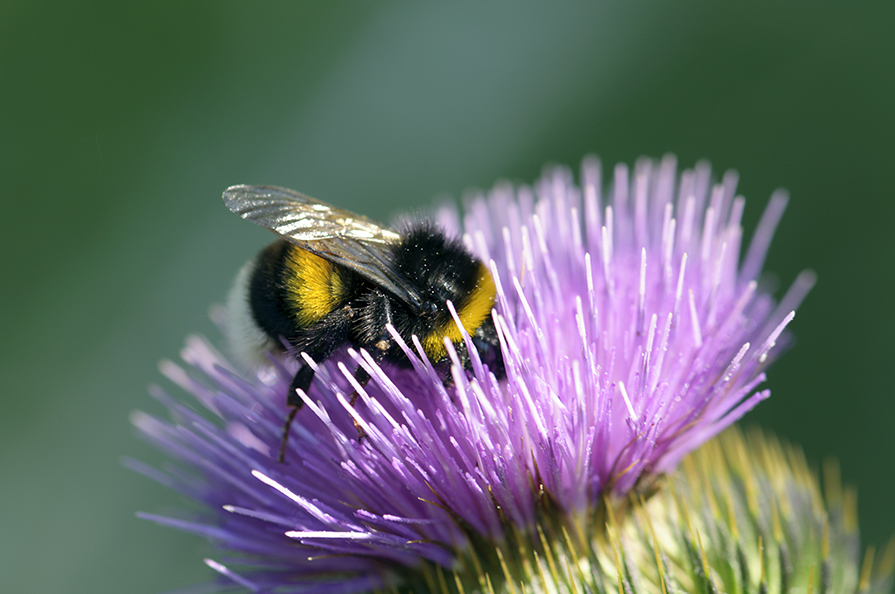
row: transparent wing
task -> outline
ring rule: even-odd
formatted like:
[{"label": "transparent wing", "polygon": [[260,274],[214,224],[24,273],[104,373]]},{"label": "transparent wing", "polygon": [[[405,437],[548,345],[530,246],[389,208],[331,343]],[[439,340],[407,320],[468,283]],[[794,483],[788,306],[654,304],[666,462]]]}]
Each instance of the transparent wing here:
[{"label": "transparent wing", "polygon": [[294,245],[336,264],[352,270],[415,308],[419,308],[422,302],[421,296],[395,267],[388,247],[401,239],[398,234],[362,216],[337,208],[296,191],[280,187],[239,185],[228,188],[223,194],[224,203],[231,211],[276,233]]}]

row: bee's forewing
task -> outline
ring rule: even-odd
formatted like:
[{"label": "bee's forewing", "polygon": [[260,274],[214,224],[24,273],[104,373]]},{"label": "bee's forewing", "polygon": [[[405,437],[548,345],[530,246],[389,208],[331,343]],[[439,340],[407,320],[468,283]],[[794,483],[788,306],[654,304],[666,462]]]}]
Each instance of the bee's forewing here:
[{"label": "bee's forewing", "polygon": [[290,189],[272,186],[257,186],[239,185],[228,188],[223,194],[223,200],[231,211],[274,232],[295,245],[336,264],[352,270],[396,297],[416,308],[422,304],[422,296],[407,281],[393,263],[389,247],[400,239],[399,235],[367,218],[333,206]]}]

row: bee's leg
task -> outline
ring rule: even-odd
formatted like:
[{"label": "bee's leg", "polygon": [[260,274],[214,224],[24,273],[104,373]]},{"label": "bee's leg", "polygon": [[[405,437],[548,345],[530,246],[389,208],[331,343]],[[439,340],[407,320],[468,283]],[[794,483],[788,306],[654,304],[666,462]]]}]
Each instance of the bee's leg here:
[{"label": "bee's leg", "polygon": [[[365,387],[371,377],[362,366],[358,366],[353,375],[355,380],[359,383],[361,387]],[[357,390],[354,390],[351,394],[349,400],[349,404],[353,407],[359,395]]]},{"label": "bee's leg", "polygon": [[288,413],[284,424],[278,456],[278,462],[285,463],[285,452],[291,424],[298,411],[300,410],[304,403],[300,398],[296,392],[299,388],[307,394],[315,374],[314,370],[310,366],[305,364],[298,371],[291,382],[287,395],[287,405],[290,409]]},{"label": "bee's leg", "polygon": [[[355,380],[359,383],[361,387],[364,387],[371,378],[371,377],[362,366],[359,365],[353,374]],[[359,443],[366,435],[363,429],[355,419],[354,424],[357,431],[358,439]],[[354,390],[349,397],[349,404],[353,407],[359,395],[357,390]]]}]

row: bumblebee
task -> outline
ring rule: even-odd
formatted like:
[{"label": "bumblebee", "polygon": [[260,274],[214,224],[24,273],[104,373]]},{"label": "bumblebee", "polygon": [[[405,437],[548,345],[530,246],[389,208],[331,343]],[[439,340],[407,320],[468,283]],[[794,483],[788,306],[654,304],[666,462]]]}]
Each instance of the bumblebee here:
[{"label": "bumblebee", "polygon": [[[419,221],[398,232],[379,225],[365,217],[342,210],[295,191],[279,187],[238,185],[228,188],[222,197],[229,210],[280,235],[240,271],[227,301],[228,335],[234,354],[248,364],[264,363],[269,353],[290,354],[298,359],[302,351],[320,363],[345,346],[365,349],[375,360],[409,368],[410,362],[386,328],[390,324],[408,345],[417,335],[428,358],[436,364],[448,361],[444,338],[451,340],[464,367],[469,368],[470,358],[460,331],[445,304],[451,300],[460,320],[483,359],[496,374],[502,374],[503,365],[497,335],[490,313],[495,301],[495,283],[487,267],[461,244],[428,221]],[[309,391],[315,371],[303,362],[290,384],[287,400],[288,408],[278,458],[283,463],[290,424],[303,403],[295,390]],[[362,387],[371,378],[359,365],[353,375]],[[352,405],[357,397],[355,391],[350,398]]]}]

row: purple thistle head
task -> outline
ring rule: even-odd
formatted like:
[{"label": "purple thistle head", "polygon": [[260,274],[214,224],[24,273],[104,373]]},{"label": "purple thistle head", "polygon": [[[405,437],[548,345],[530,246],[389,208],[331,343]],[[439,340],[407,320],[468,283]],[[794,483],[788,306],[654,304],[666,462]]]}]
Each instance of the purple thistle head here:
[{"label": "purple thistle head", "polygon": [[[308,360],[317,377],[293,426],[285,465],[276,461],[287,395],[295,361],[277,361],[253,374],[239,373],[203,339],[190,338],[183,353],[186,369],[165,362],[163,372],[208,410],[201,415],[157,388],[154,394],[174,413],[171,423],[138,412],[134,421],[142,433],[188,469],[159,472],[132,462],[137,469],[207,505],[210,514],[201,518],[144,517],[209,537],[226,557],[208,564],[230,580],[258,592],[360,592],[393,587],[430,589],[440,570],[487,563],[487,551],[521,538],[544,539],[545,526],[583,541],[600,528],[598,510],[608,501],[648,492],[654,480],[770,394],[757,388],[765,379],[763,371],[784,346],[786,325],[813,282],[813,274],[803,272],[779,304],[758,289],[757,279],[787,196],[779,191],[772,198],[745,255],[741,257],[743,197],[735,197],[737,174],[728,172],[716,186],[705,163],[677,175],[673,156],[658,162],[640,160],[632,171],[619,164],[609,191],[602,194],[599,161],[585,159],[579,186],[566,169],[551,169],[532,187],[501,186],[468,202],[463,216],[446,207],[435,217],[448,233],[463,236],[469,248],[490,266],[498,291],[493,317],[502,349],[506,377],[493,375],[468,341],[472,371],[465,371],[449,341],[450,381],[424,357],[421,343],[406,344],[393,332],[412,364],[411,370],[377,366],[366,353],[349,350],[323,363]],[[359,363],[373,379],[361,389],[351,375]],[[360,399],[351,407],[345,396],[359,387]],[[359,442],[355,422],[367,436]]]}]

